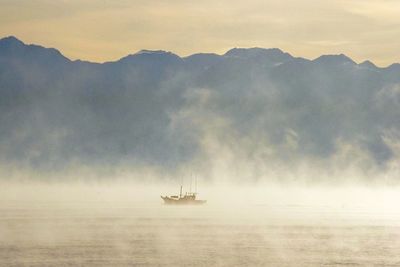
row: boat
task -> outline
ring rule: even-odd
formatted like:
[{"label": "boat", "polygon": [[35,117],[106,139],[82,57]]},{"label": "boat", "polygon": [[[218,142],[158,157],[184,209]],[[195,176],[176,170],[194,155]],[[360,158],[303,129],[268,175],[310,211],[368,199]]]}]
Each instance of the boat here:
[{"label": "boat", "polygon": [[167,196],[162,196],[160,197],[164,200],[164,204],[169,205],[200,205],[206,203],[206,200],[200,200],[196,199],[196,197],[197,193],[193,192],[185,192],[187,193],[183,195],[182,192],[182,185],[180,188],[180,193],[179,195]]}]

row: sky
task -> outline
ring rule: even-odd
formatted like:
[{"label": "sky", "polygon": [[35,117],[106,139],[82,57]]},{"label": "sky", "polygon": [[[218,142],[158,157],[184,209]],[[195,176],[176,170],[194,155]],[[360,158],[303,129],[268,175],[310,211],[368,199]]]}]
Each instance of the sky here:
[{"label": "sky", "polygon": [[335,54],[344,53],[359,62],[369,59],[379,66],[387,66],[394,62],[400,62],[398,50],[400,46],[400,0],[331,0],[327,1],[315,0],[250,0],[246,1],[224,0],[219,1],[209,0],[198,1],[180,0],[95,0],[0,0],[0,37],[13,35],[28,43],[34,43],[59,49],[63,54],[72,59],[81,59],[99,62],[115,60],[143,49],[159,49],[172,51],[182,56],[200,52],[212,52],[221,54],[234,47],[277,47],[294,55],[313,59],[322,54]]}]

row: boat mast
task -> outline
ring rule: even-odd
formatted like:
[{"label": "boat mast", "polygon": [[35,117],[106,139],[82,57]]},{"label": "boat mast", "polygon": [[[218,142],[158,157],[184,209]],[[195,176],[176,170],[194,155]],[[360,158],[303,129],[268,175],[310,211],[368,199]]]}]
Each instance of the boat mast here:
[{"label": "boat mast", "polygon": [[195,176],[195,192],[197,195],[197,176]]},{"label": "boat mast", "polygon": [[190,195],[192,192],[192,188],[193,176],[193,172],[191,176],[190,187]]},{"label": "boat mast", "polygon": [[180,198],[182,198],[182,184],[180,187]]}]

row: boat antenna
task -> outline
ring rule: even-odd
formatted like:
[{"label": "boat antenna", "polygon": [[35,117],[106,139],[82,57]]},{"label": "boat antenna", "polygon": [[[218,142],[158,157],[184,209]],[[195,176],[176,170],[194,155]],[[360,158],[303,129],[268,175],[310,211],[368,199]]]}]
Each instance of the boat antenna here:
[{"label": "boat antenna", "polygon": [[197,195],[197,176],[195,176],[195,192]]},{"label": "boat antenna", "polygon": [[193,172],[191,176],[190,187],[190,193],[192,193],[192,188],[193,176]]},{"label": "boat antenna", "polygon": [[180,192],[180,197],[182,197],[182,193],[183,181],[183,175],[181,178]]}]

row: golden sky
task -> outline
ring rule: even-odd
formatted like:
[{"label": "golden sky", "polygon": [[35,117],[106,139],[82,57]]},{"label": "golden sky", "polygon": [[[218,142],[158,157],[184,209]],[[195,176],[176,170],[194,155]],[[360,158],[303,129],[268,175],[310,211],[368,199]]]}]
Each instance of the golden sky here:
[{"label": "golden sky", "polygon": [[59,49],[63,54],[72,59],[82,59],[100,62],[114,60],[142,49],[159,49],[171,51],[183,56],[199,52],[208,52],[223,53],[234,47],[277,47],[294,55],[312,59],[322,54],[333,54],[344,53],[359,62],[369,59],[378,65],[385,66],[395,62],[400,62],[400,0],[248,0],[244,1],[228,0],[91,0],[0,0],[0,37],[13,35],[27,43],[34,43]]}]

